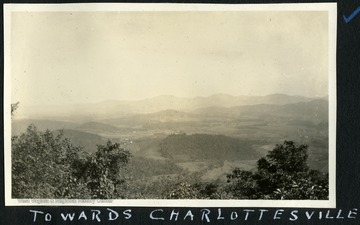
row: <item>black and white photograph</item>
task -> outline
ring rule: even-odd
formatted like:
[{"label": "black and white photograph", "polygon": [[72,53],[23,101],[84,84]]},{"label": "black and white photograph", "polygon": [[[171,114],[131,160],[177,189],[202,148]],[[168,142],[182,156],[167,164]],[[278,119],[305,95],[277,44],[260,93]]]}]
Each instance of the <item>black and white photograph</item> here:
[{"label": "black and white photograph", "polygon": [[301,4],[214,5],[206,4],[134,4],[119,4],[5,5],[5,92],[4,96],[5,146],[5,200],[7,205],[63,205],[112,204],[118,206],[218,206],[250,206],[335,207],[336,105],[336,3]]}]

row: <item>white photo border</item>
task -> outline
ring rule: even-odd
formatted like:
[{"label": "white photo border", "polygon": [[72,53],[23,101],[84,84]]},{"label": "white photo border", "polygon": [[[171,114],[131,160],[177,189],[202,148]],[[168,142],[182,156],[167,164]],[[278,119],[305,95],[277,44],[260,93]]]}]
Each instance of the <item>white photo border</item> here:
[{"label": "white photo border", "polygon": [[[195,4],[160,3],[158,4],[150,3],[87,3],[85,4],[4,4],[4,110],[4,162],[5,206],[122,206],[145,207],[284,207],[317,208],[336,208],[336,47],[337,3],[301,3],[279,4]],[[11,13],[16,12],[68,12],[66,11],[77,12],[106,11],[324,11],[328,12],[329,36],[328,76],[329,114],[329,200],[162,200],[158,199],[150,200],[125,199],[117,200],[95,200],[91,199],[87,200],[65,199],[13,199],[11,193],[11,111],[10,107],[11,101],[11,35]]]}]

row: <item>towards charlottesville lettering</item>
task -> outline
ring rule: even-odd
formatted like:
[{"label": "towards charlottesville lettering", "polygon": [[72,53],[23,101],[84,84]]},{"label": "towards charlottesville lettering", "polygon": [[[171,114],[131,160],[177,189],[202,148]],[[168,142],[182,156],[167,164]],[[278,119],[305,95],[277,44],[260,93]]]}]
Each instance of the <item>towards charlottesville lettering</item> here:
[{"label": "towards charlottesville lettering", "polygon": [[[352,220],[357,219],[357,208],[345,210],[341,209],[317,210],[308,210],[304,211],[279,209],[245,209],[234,211],[224,213],[221,208],[211,210],[206,208],[189,210],[180,210],[174,209],[170,211],[159,208],[152,210],[148,215],[149,220],[172,221],[202,221],[207,222],[223,220],[236,221],[236,220],[247,221],[261,220],[265,218],[276,220],[284,220],[295,221],[299,219],[316,220],[344,220],[348,219]],[[119,211],[110,208],[100,209],[85,210],[78,212],[68,212],[57,215],[47,212],[36,210],[30,210],[33,222],[59,220],[70,222],[74,221],[95,221],[99,222],[104,221],[129,220],[133,217],[132,210],[128,209]],[[143,218],[144,214],[141,215]]]}]

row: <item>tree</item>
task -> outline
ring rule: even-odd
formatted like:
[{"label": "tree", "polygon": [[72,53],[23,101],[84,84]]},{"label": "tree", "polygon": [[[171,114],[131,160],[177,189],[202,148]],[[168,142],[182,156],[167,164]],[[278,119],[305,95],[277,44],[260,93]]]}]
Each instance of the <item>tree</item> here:
[{"label": "tree", "polygon": [[234,198],[245,199],[256,199],[260,198],[259,193],[258,187],[253,172],[249,171],[242,170],[238,168],[235,168],[232,173],[227,175],[228,182],[231,183],[228,187],[227,190],[228,194]]},{"label": "tree", "polygon": [[105,145],[98,145],[98,151],[90,155],[81,150],[82,148],[72,145],[69,139],[63,137],[62,131],[56,135],[51,131],[47,130],[44,132],[38,131],[34,125],[30,125],[25,133],[12,137],[12,198],[87,198],[115,198],[119,196],[120,188],[121,184],[125,182],[121,169],[129,162],[130,154],[129,152],[121,148],[119,144],[109,142]]},{"label": "tree", "polygon": [[260,159],[257,163],[257,171],[244,171],[236,168],[231,174],[227,175],[228,181],[230,184],[228,188],[229,192],[236,198],[263,199],[328,199],[328,176],[316,170],[311,170],[307,164],[308,153],[307,155],[308,145],[296,145],[291,141],[284,141],[284,143],[276,146],[273,150],[269,152],[267,156]]},{"label": "tree", "polygon": [[59,193],[65,192],[61,189],[64,188],[63,182],[69,179],[71,172],[71,164],[79,157],[80,148],[72,145],[68,139],[64,139],[61,133],[57,135],[50,131],[40,132],[34,125],[30,125],[27,129],[27,131],[19,136],[12,136],[12,196],[15,198],[54,198],[59,197]]},{"label": "tree", "polygon": [[77,162],[77,169],[74,173],[78,180],[84,183],[89,190],[91,199],[92,198],[109,199],[113,198],[117,198],[121,197],[121,184],[125,183],[125,178],[122,170],[129,161],[130,159],[130,152],[120,147],[120,144],[108,141],[106,145],[98,145],[98,151],[91,155],[85,160],[81,160]]},{"label": "tree", "polygon": [[14,115],[14,113],[17,109],[19,105],[19,102],[11,104],[11,115]]},{"label": "tree", "polygon": [[185,174],[175,177],[171,180],[167,180],[164,194],[162,196],[166,199],[229,199],[230,197],[226,192],[221,184],[217,182],[205,182],[201,181],[201,176],[198,172],[193,174]]},{"label": "tree", "polygon": [[198,199],[199,197],[199,192],[195,186],[185,181],[184,181],[176,184],[176,187],[172,188],[166,193],[165,198],[170,199]]}]

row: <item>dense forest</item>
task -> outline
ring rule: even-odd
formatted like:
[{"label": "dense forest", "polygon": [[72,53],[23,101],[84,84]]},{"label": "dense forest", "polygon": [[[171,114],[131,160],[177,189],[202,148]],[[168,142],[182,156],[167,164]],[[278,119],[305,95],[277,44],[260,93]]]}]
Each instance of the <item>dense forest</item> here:
[{"label": "dense forest", "polygon": [[[81,147],[75,145],[59,131],[39,131],[36,126],[32,125],[27,128],[26,132],[12,137],[12,198],[61,198],[92,199],[137,199],[155,198],[162,199],[328,199],[328,175],[316,170],[310,169],[307,163],[308,155],[308,145],[297,145],[291,141],[276,145],[266,156],[259,159],[256,164],[256,168],[249,170],[236,168],[225,177],[228,182],[205,182],[199,178],[199,174],[187,171],[181,168],[171,160],[152,160],[148,158],[135,157],[120,144],[109,141],[104,144],[99,144],[95,152],[87,152]],[[161,152],[171,155],[182,154],[194,159],[205,158],[212,154],[222,160],[220,153],[229,149],[232,158],[246,151],[248,145],[244,141],[242,145],[234,139],[220,136],[210,139],[205,135],[191,135],[181,134],[168,136],[161,144]],[[219,145],[215,143],[228,143],[225,145]],[[179,148],[184,149],[179,154]],[[202,151],[194,151],[198,148]]]}]

